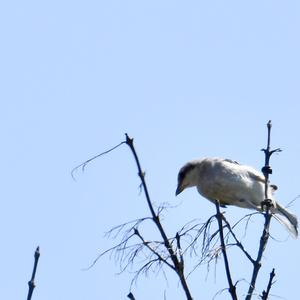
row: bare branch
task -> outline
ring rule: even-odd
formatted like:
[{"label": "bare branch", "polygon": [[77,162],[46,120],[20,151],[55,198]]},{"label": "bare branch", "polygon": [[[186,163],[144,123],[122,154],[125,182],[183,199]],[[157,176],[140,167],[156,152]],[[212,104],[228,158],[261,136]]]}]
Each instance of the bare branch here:
[{"label": "bare branch", "polygon": [[151,252],[162,262],[164,263],[172,269],[175,270],[174,266],[172,265],[157,252],[157,249],[154,249],[151,247],[149,242],[146,242],[137,229],[135,229],[135,233],[141,240],[144,246],[148,248],[150,251]]},{"label": "bare branch", "polygon": [[121,252],[130,248],[135,248],[135,247],[140,244],[136,244],[128,246],[127,245],[129,241],[134,235],[134,233],[129,236],[126,236],[126,238],[123,238],[121,242],[118,244],[104,251],[97,256],[94,260],[90,266],[83,270],[88,270],[94,266],[98,261],[100,258],[109,253],[113,253],[114,251]]},{"label": "bare branch", "polygon": [[226,250],[226,246],[224,238],[223,227],[222,220],[223,222],[223,217],[220,211],[220,206],[218,201],[215,201],[216,209],[217,212],[216,217],[218,222],[219,230],[219,234],[221,243],[221,247],[224,260],[226,274],[229,286],[229,291],[233,300],[237,300],[236,289],[235,285],[233,285],[233,283],[230,270],[229,263]]},{"label": "bare branch", "polygon": [[28,293],[27,300],[31,300],[34,288],[35,288],[35,277],[38,263],[40,255],[39,247],[37,247],[34,256],[34,265],[32,274],[31,279],[28,283],[29,288]]},{"label": "bare branch", "polygon": [[[184,270],[183,257],[180,242],[180,236],[178,236],[176,247],[172,244],[175,238],[169,239],[160,221],[160,215],[165,208],[165,205],[159,207],[157,213],[155,212],[154,207],[149,194],[145,179],[145,172],[143,172],[136,152],[133,143],[133,139],[126,134],[126,140],[120,143],[112,148],[97,155],[74,168],[71,173],[74,179],[74,173],[79,167],[84,171],[87,164],[93,160],[114,150],[124,144],[128,145],[134,157],[138,170],[138,174],[141,180],[140,191],[144,191],[147,204],[152,217],[142,218],[116,226],[106,233],[107,236],[115,238],[119,236],[122,232],[123,236],[121,240],[118,244],[103,252],[96,258],[89,268],[90,268],[105,254],[115,255],[116,260],[119,261],[121,272],[133,265],[137,258],[143,254],[145,257],[144,262],[146,262],[136,273],[134,280],[142,273],[146,273],[155,265],[166,265],[176,272],[179,277],[182,286],[188,300],[192,300],[191,294],[184,275]],[[138,230],[139,225],[143,223],[146,220],[152,220],[159,232],[162,239],[162,241],[153,241],[149,242],[145,240]],[[137,243],[131,244],[131,241],[134,236],[138,237],[141,243]],[[145,248],[149,252],[143,252]]]},{"label": "bare branch", "polygon": [[126,134],[126,143],[130,148],[135,160],[138,170],[138,174],[141,180],[146,199],[149,209],[151,213],[152,219],[158,229],[161,236],[164,242],[165,247],[169,254],[176,272],[179,277],[180,281],[185,293],[188,300],[192,300],[192,297],[184,275],[183,265],[182,265],[173,248],[169,241],[169,240],[161,223],[159,217],[155,212],[152,204],[146,183],[145,179],[145,175],[142,169],[136,152],[133,143],[133,139]]},{"label": "bare branch", "polygon": [[265,177],[265,199],[262,203],[262,211],[265,205],[266,209],[264,215],[265,219],[263,231],[261,236],[260,241],[257,257],[253,265],[253,270],[251,280],[246,298],[246,300],[251,300],[255,287],[258,274],[261,267],[261,260],[267,244],[270,235],[269,233],[269,229],[272,216],[270,209],[272,206],[272,201],[268,197],[268,193],[269,175],[272,174],[272,170],[270,166],[270,158],[273,153],[281,151],[280,149],[270,150],[271,133],[271,129],[272,125],[270,120],[267,125],[268,135],[267,141],[267,145],[266,149],[262,149],[265,154],[265,164],[262,170]]},{"label": "bare branch", "polygon": [[101,153],[91,158],[80,164],[74,168],[72,169],[71,174],[72,177],[75,181],[75,177],[74,175],[75,171],[77,171],[80,167],[83,173],[84,172],[85,168],[90,162],[99,157],[109,153],[110,152],[111,152],[117,148],[121,146],[121,145],[127,143],[124,141],[122,142],[108,150]]},{"label": "bare branch", "polygon": [[270,272],[270,276],[266,291],[264,290],[262,293],[261,299],[263,300],[267,300],[269,295],[270,290],[273,284],[273,280],[275,276],[275,270],[273,267],[271,274]]},{"label": "bare branch", "polygon": [[139,225],[143,222],[147,220],[152,220],[152,219],[148,217],[143,217],[145,218],[141,218],[137,219],[115,226],[105,233],[105,236],[115,238],[120,234],[122,230],[126,228],[128,225],[133,224],[129,229],[124,232],[126,233],[131,232],[134,228],[138,228]]}]

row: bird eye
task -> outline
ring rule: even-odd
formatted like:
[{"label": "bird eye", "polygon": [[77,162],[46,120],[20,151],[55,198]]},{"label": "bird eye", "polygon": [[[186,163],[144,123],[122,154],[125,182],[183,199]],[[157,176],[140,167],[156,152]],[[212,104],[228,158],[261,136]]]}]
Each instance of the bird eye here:
[{"label": "bird eye", "polygon": [[182,182],[184,178],[185,174],[186,173],[180,172],[178,175],[178,182]]}]

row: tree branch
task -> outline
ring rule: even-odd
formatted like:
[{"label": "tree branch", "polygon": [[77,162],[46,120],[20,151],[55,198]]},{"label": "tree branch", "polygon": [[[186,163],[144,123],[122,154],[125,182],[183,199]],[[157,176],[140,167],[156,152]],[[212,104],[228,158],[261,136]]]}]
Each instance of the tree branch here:
[{"label": "tree branch", "polygon": [[145,195],[148,206],[151,213],[152,219],[158,229],[161,236],[164,242],[165,247],[167,250],[173,263],[175,269],[185,293],[188,300],[192,300],[192,297],[188,287],[184,273],[183,265],[180,261],[171,245],[162,225],[160,222],[159,216],[155,213],[149,194],[145,179],[145,175],[142,169],[136,152],[133,143],[133,139],[126,134],[126,143],[129,147],[134,157],[138,170],[138,174],[141,180],[142,185]]},{"label": "tree branch", "polygon": [[217,213],[216,216],[218,223],[219,229],[219,233],[221,244],[222,252],[224,260],[226,274],[229,286],[229,291],[233,300],[237,300],[236,289],[235,285],[233,285],[232,279],[230,271],[228,258],[227,255],[225,242],[224,238],[223,225],[222,220],[223,222],[223,216],[221,212],[220,213],[220,208],[219,201],[215,201],[216,209]]},{"label": "tree branch", "polygon": [[275,270],[273,267],[271,274],[270,272],[270,276],[268,284],[266,291],[264,290],[262,293],[261,299],[263,300],[267,300],[269,295],[270,290],[273,284],[273,280],[275,276]]},{"label": "tree branch", "polygon": [[145,247],[149,249],[149,251],[153,253],[159,260],[169,266],[171,269],[176,271],[173,265],[170,264],[167,260],[168,259],[165,259],[155,250],[151,247],[150,246],[148,242],[144,240],[144,239],[137,229],[135,229],[134,233],[139,237]]},{"label": "tree branch", "polygon": [[270,158],[273,153],[281,151],[280,149],[271,150],[270,146],[271,140],[271,129],[272,125],[270,120],[267,124],[268,135],[267,142],[267,148],[262,150],[265,154],[265,164],[262,169],[265,179],[265,199],[261,202],[262,212],[266,207],[264,215],[265,219],[264,226],[259,246],[257,257],[253,265],[253,270],[250,284],[247,295],[245,299],[249,300],[252,298],[255,287],[258,274],[261,267],[261,263],[262,257],[266,247],[269,237],[269,229],[272,215],[269,209],[273,206],[272,201],[268,196],[269,175],[272,174],[272,170],[270,166]]},{"label": "tree branch", "polygon": [[31,300],[32,295],[35,287],[35,278],[38,262],[40,256],[39,247],[37,247],[34,256],[34,265],[32,274],[31,279],[28,283],[29,288],[28,293],[27,300]]}]

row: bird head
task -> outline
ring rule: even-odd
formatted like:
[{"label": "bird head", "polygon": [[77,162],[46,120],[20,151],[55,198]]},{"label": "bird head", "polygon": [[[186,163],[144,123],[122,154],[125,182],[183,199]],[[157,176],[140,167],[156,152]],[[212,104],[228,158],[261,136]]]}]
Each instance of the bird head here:
[{"label": "bird head", "polygon": [[196,163],[194,162],[190,162],[186,164],[185,164],[180,170],[178,174],[178,182],[176,192],[176,196],[182,192],[185,189],[196,185],[195,178],[196,180]]}]

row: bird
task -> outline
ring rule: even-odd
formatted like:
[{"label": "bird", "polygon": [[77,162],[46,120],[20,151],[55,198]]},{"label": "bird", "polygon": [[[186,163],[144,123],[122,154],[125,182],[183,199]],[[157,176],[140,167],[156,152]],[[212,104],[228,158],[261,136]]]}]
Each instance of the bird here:
[{"label": "bird", "polygon": [[[228,205],[233,205],[242,208],[253,209],[262,212],[263,208],[262,204],[265,199],[265,178],[263,174],[250,166],[240,164],[234,160],[215,157],[206,157],[187,162],[180,170],[178,174],[178,182],[176,192],[176,197],[187,188],[196,187],[200,195],[214,203],[218,201],[221,207],[225,207]],[[297,217],[277,202],[274,197],[274,193],[277,189],[277,186],[268,183],[267,197],[271,202],[271,206],[270,211],[273,217],[283,225],[289,232],[293,238],[298,238],[298,224]]]}]

